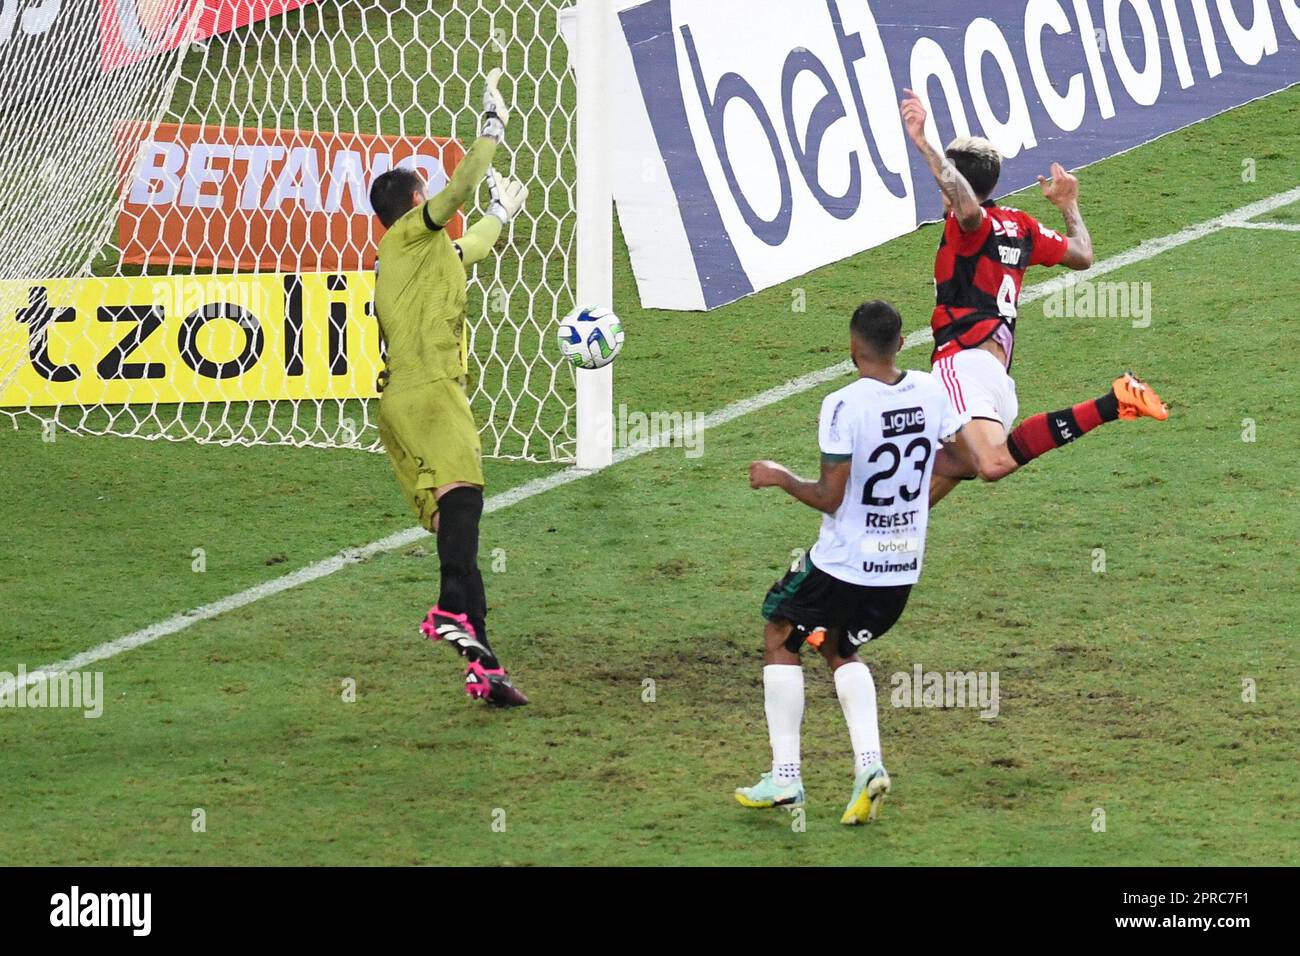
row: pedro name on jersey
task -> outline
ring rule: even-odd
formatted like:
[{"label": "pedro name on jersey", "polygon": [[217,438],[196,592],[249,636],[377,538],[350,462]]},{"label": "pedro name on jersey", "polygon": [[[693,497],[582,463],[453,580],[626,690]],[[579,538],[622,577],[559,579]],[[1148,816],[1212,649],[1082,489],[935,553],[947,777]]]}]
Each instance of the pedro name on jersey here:
[{"label": "pedro name on jersey", "polygon": [[842,581],[867,586],[891,586],[916,583],[921,573],[928,516],[929,483],[940,441],[952,437],[969,419],[957,413],[941,383],[927,372],[909,371],[894,385],[864,377],[830,395],[823,402],[819,422],[819,442],[822,455],[835,460],[852,459],[851,473],[842,503],[834,514],[824,515],[819,535],[810,555],[815,566]]},{"label": "pedro name on jersey", "polygon": [[931,322],[935,345],[931,363],[967,348],[976,347],[997,335],[1009,362],[1024,272],[1030,265],[1057,266],[1068,251],[1068,239],[1019,210],[986,202],[981,208],[981,225],[972,232],[963,233],[954,214],[948,213],[935,264],[936,305]]}]

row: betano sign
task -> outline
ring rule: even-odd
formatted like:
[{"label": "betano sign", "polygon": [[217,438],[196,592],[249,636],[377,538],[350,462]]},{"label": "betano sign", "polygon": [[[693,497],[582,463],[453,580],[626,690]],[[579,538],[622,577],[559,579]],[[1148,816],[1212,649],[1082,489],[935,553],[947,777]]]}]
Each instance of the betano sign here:
[{"label": "betano sign", "polygon": [[19,304],[15,312],[0,317],[0,355],[26,353],[28,357],[0,395],[0,407],[290,399],[375,397],[377,376],[383,365],[377,322],[372,313],[374,272],[198,276],[93,278],[0,283],[0,301]]},{"label": "betano sign", "polygon": [[[382,228],[374,218],[367,194],[375,177],[397,165],[421,171],[432,193],[442,188],[465,153],[458,140],[192,125],[160,124],[151,136],[142,139],[131,123],[119,126],[119,142],[124,144],[124,193],[119,215],[119,243],[125,263],[270,271],[352,271],[372,268]],[[448,224],[453,239],[463,234],[463,214]]]},{"label": "betano sign", "polygon": [[941,199],[928,171],[906,141],[897,108],[904,87],[915,89],[930,106],[933,142],[968,133],[990,137],[1006,157],[999,195],[1031,185],[1053,160],[1075,169],[1300,81],[1300,4],[1295,0],[989,0],[648,0],[620,5],[612,84],[623,107],[615,133],[616,199],[644,307],[679,309],[713,308],[888,241],[941,216]]}]

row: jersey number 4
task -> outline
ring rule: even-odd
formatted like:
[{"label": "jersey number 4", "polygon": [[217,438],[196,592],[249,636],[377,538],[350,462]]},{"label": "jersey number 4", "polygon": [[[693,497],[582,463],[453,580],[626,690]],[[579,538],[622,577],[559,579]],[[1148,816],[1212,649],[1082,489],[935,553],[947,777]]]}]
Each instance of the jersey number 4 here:
[{"label": "jersey number 4", "polygon": [[1012,277],[1004,274],[1001,283],[997,297],[997,303],[999,315],[1014,320],[1017,316],[1017,291],[1015,283]]},{"label": "jersey number 4", "polygon": [[877,447],[868,459],[869,463],[885,462],[884,467],[872,474],[864,485],[862,503],[869,506],[888,507],[894,503],[896,496],[881,497],[876,495],[876,486],[894,477],[904,460],[912,465],[917,475],[914,487],[909,487],[906,481],[901,481],[897,489],[898,496],[907,502],[913,501],[920,495],[926,471],[933,448],[928,438],[919,437],[914,439],[902,450],[893,442],[886,442]]}]

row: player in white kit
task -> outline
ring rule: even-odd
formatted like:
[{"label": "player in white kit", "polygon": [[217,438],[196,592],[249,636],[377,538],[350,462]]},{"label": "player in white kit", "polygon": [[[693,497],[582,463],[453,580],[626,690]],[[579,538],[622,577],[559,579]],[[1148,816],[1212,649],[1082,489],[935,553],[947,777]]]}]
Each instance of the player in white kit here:
[{"label": "player in white kit", "polygon": [[763,605],[765,650],[764,693],[773,764],[756,785],[735,790],[736,800],[746,807],[792,806],[805,800],[800,771],[800,729],[804,706],[804,684],[799,652],[805,641],[817,648],[830,666],[854,751],[855,778],[852,796],[840,822],[853,825],[875,819],[891,782],[882,762],[874,679],[857,654],[859,647],[883,635],[898,620],[922,568],[933,465],[941,442],[955,439],[969,418],[957,412],[942,384],[928,372],[898,370],[895,359],[903,344],[901,316],[889,303],[874,300],[857,308],[850,324],[850,352],[860,378],[824,399],[819,420],[820,480],[804,480],[774,461],[753,462],[750,471],[751,488],[778,487],[824,514],[817,543],[770,590]]}]

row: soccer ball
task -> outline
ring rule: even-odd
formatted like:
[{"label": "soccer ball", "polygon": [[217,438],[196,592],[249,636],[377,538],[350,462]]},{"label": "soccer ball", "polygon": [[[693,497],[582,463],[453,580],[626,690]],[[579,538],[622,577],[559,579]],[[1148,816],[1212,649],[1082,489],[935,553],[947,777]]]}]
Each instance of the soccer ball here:
[{"label": "soccer ball", "polygon": [[557,339],[561,353],[576,367],[584,369],[596,369],[610,364],[620,352],[624,341],[624,332],[619,318],[611,309],[587,306],[575,309],[561,321],[557,334]]}]

